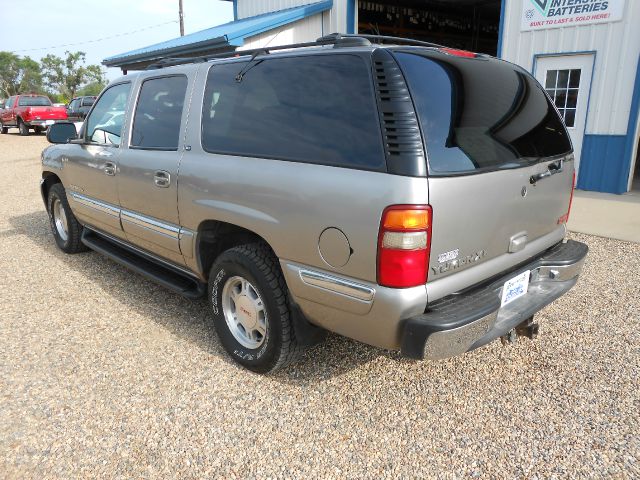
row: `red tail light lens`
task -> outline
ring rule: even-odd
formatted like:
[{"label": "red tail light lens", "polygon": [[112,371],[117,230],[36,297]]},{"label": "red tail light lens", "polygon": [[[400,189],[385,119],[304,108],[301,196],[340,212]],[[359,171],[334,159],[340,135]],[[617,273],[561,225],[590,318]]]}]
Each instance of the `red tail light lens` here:
[{"label": "red tail light lens", "polygon": [[559,218],[557,222],[559,224],[563,224],[567,223],[570,215],[574,193],[576,176],[575,171],[573,173],[571,188],[570,199],[568,208],[567,213]]},{"label": "red tail light lens", "polygon": [[382,216],[378,242],[378,283],[383,286],[395,288],[407,288],[425,284],[427,280],[431,236],[432,210],[429,205],[396,205],[385,208]]}]

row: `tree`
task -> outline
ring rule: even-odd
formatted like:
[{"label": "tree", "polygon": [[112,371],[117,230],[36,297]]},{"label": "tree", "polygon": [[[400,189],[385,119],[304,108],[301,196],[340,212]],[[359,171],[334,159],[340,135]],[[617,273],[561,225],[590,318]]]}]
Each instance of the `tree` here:
[{"label": "tree", "polygon": [[33,92],[40,93],[44,92],[43,81],[39,63],[28,57],[22,58],[10,52],[2,51],[0,54],[0,95],[8,97],[16,94]]},{"label": "tree", "polygon": [[77,93],[78,96],[97,96],[103,90],[106,85],[106,82],[91,82],[78,90]]},{"label": "tree", "polygon": [[25,57],[20,60],[20,81],[17,93],[23,93],[30,92],[41,93],[44,91],[42,74],[39,63],[29,57]]},{"label": "tree", "polygon": [[65,51],[66,58],[61,58],[53,54],[49,54],[42,58],[42,74],[46,84],[51,90],[59,92],[63,97],[69,100],[75,97],[81,86],[93,83],[100,83],[104,84],[104,74],[100,66],[96,65],[91,65],[85,66],[85,52],[73,52]]}]

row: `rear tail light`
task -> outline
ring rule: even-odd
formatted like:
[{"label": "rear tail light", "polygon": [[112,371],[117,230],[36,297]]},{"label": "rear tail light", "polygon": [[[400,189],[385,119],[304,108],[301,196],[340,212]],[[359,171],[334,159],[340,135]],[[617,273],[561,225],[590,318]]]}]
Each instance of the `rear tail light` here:
[{"label": "rear tail light", "polygon": [[395,288],[407,288],[425,284],[427,280],[431,236],[432,210],[429,205],[396,205],[385,208],[382,216],[378,242],[378,283],[383,286]]},{"label": "rear tail light", "polygon": [[558,219],[557,223],[560,224],[565,224],[567,223],[569,218],[572,205],[573,196],[574,196],[575,185],[576,175],[574,170],[573,174],[571,188],[570,199],[567,212],[562,216]]}]

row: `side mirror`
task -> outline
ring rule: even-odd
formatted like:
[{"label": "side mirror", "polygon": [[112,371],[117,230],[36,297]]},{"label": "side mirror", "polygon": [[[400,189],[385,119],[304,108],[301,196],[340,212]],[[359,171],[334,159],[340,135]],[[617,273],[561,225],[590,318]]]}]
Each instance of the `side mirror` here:
[{"label": "side mirror", "polygon": [[77,138],[77,134],[75,125],[71,122],[59,122],[55,123],[49,127],[46,137],[50,143],[59,144],[69,143],[68,142]]}]

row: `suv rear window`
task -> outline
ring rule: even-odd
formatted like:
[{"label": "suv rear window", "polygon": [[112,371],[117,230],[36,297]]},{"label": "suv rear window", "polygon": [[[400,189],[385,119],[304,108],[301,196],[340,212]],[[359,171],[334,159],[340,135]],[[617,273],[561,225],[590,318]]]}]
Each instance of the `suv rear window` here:
[{"label": "suv rear window", "polygon": [[466,174],[498,169],[515,168],[537,162],[543,158],[566,154],[571,151],[571,142],[557,111],[535,79],[524,70],[509,63],[486,57],[471,59],[437,53],[425,54],[396,51],[395,54],[406,77],[425,138],[430,175]]},{"label": "suv rear window", "polygon": [[[202,124],[202,147],[208,152],[277,159],[371,170],[385,170],[385,165],[380,128],[369,70],[364,61],[358,56],[343,54],[267,59],[259,59],[249,62],[214,65],[209,71],[205,93]],[[240,81],[235,77],[244,72]]]}]

